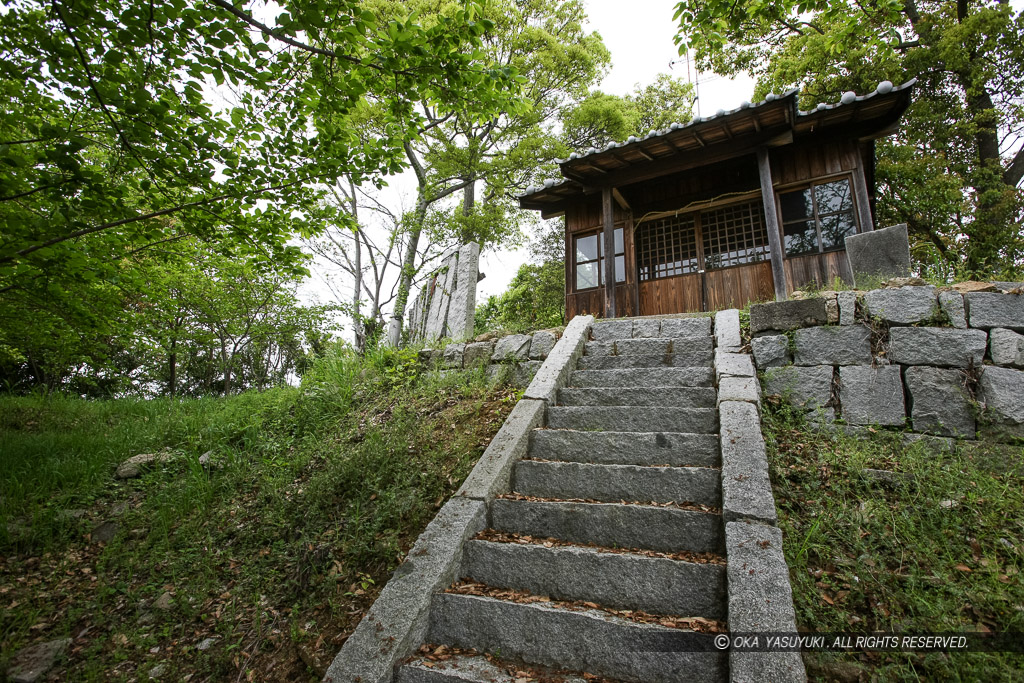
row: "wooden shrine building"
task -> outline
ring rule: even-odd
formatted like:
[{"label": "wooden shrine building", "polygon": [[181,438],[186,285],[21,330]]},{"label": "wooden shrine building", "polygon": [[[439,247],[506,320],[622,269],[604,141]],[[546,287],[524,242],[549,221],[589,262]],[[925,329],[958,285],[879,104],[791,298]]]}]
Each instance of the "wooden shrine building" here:
[{"label": "wooden shrine building", "polygon": [[595,150],[559,162],[563,179],[529,189],[519,199],[521,208],[540,210],[544,219],[565,215],[566,319],[581,314],[614,317],[706,311],[743,306],[749,301],[780,300],[811,282],[828,283],[836,277],[853,282],[845,254],[845,236],[874,229],[874,139],[893,133],[910,100],[913,81],[897,87],[883,81],[873,93],[859,97],[847,92],[838,103],[800,112],[795,90],[725,112]]}]

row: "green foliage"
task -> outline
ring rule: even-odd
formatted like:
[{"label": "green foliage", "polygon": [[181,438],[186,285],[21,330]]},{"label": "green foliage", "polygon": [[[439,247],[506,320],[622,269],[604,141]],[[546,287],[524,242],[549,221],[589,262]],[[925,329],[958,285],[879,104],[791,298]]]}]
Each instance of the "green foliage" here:
[{"label": "green foliage", "polygon": [[475,332],[499,329],[518,332],[565,325],[565,285],[564,262],[550,261],[540,264],[522,264],[505,292],[500,295],[489,297],[485,303],[477,307],[475,321]]},{"label": "green foliage", "polygon": [[882,79],[899,83],[918,77],[916,96],[898,135],[878,144],[878,223],[906,222],[916,243],[914,255],[929,265],[939,258],[947,263],[941,268],[981,276],[1013,272],[1024,264],[1024,245],[1018,227],[1024,217],[1024,153],[1019,135],[1024,119],[1024,41],[1024,14],[997,0],[964,1],[888,0],[867,4],[821,0],[745,1],[737,2],[684,0],[677,5],[680,51],[692,50],[700,67],[724,74],[748,72],[759,78],[755,97],[793,86],[802,88],[804,109],[821,101],[836,102],[844,91],[871,92]]},{"label": "green foliage", "polygon": [[[301,644],[327,662],[337,651],[336,635],[351,631],[436,510],[460,485],[515,402],[509,389],[486,384],[481,373],[436,374],[411,371],[408,352],[382,350],[365,359],[341,346],[333,346],[314,364],[301,387],[286,387],[219,398],[88,401],[58,396],[0,397],[0,582],[9,588],[0,620],[0,668],[24,644],[74,633],[77,646],[57,671],[64,680],[126,680],[143,674],[178,648],[186,645],[192,656],[169,661],[175,678],[245,679],[248,672],[272,671],[289,680],[306,680],[308,672],[292,653]],[[136,479],[113,480],[114,467],[132,455],[166,449],[172,458]],[[109,519],[119,524],[114,538],[104,546],[88,539],[96,525]],[[152,624],[140,621],[147,605],[167,590],[174,596],[170,611],[151,610]],[[220,638],[208,652],[194,649],[208,635]],[[212,464],[202,467],[198,458],[209,451]],[[250,656],[237,657],[239,643]],[[40,592],[62,597],[42,600]]]},{"label": "green foliage", "polygon": [[172,251],[146,252],[127,264],[134,276],[119,288],[99,281],[72,291],[56,288],[44,292],[16,289],[0,299],[0,313],[9,323],[0,330],[0,345],[9,351],[0,361],[0,376],[8,391],[23,392],[36,388],[96,396],[139,394],[197,395],[233,392],[247,387],[268,388],[304,371],[312,356],[322,351],[328,339],[333,307],[299,305],[296,294],[299,279],[287,265],[280,269],[218,254],[196,240],[176,241]]},{"label": "green foliage", "polygon": [[564,108],[560,115],[565,143],[573,150],[582,151],[591,147],[600,148],[613,141],[624,141],[631,136],[641,136],[652,130],[658,130],[676,122],[685,123],[690,120],[695,100],[692,84],[665,74],[660,74],[653,83],[643,87],[638,85],[631,94],[622,97],[594,91],[576,106]]},{"label": "green foliage", "polygon": [[[1024,590],[1020,577],[1024,564],[1019,550],[1024,544],[1024,470],[1020,468],[1021,448],[983,442],[963,444],[951,453],[925,441],[906,446],[898,433],[867,431],[850,436],[812,431],[799,414],[784,406],[765,404],[764,428],[771,476],[793,589],[798,628],[814,632],[852,631],[897,633],[990,631],[996,633],[1016,633],[1024,626],[1021,610]],[[832,678],[831,671],[862,671],[880,681],[925,680],[1012,680],[1021,677],[1024,667],[1019,654],[976,652],[951,654],[908,652],[904,653],[829,653],[806,659],[812,676]],[[867,468],[892,472],[882,479],[863,471]]]},{"label": "green foliage", "polygon": [[[345,221],[344,216],[325,212],[319,201],[324,187],[346,176],[358,182],[403,170],[403,146],[421,135],[428,117],[419,104],[438,117],[456,116],[473,124],[528,106],[517,96],[521,80],[511,64],[496,65],[484,51],[483,37],[495,26],[475,3],[461,3],[423,22],[404,9],[381,19],[354,0],[280,3],[277,17],[262,24],[243,7],[224,0],[198,4],[175,0],[141,4],[117,0],[73,4],[20,0],[6,5],[0,25],[0,96],[6,103],[0,119],[0,298],[17,291],[42,302],[84,288],[139,289],[146,280],[133,266],[133,257],[191,235],[214,244],[226,256],[302,270],[301,252],[289,239],[318,232],[327,221]],[[345,119],[369,99],[376,104],[377,131],[371,137]],[[79,311],[108,323],[106,311]],[[60,348],[52,353],[78,358],[79,350]]]}]

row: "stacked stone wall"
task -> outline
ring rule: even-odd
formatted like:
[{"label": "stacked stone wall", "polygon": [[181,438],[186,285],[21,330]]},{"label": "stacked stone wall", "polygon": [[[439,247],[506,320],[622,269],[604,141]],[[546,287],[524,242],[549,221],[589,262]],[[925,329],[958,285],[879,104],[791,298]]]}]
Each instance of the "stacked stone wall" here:
[{"label": "stacked stone wall", "polygon": [[476,341],[461,343],[451,343],[442,348],[424,348],[419,353],[419,360],[426,365],[445,371],[485,368],[488,376],[494,380],[507,381],[518,387],[524,387],[528,385],[561,336],[561,328],[537,331],[530,334],[514,334],[491,338],[485,334]]},{"label": "stacked stone wall", "polygon": [[972,439],[980,435],[1004,439],[1024,439],[1024,295],[1010,284],[1004,283],[1004,291],[959,291],[928,286],[906,286],[860,292],[829,292],[820,297],[753,305],[750,312],[751,349],[766,395],[776,395],[830,423],[838,421],[851,425],[905,428],[923,434]]}]

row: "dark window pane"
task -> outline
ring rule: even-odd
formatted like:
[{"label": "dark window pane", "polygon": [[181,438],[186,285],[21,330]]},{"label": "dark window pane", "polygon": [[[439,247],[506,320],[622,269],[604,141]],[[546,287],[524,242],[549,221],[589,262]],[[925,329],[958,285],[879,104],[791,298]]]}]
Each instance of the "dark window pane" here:
[{"label": "dark window pane", "polygon": [[599,285],[598,272],[598,264],[595,262],[579,265],[576,267],[576,289],[579,290],[595,287]]},{"label": "dark window pane", "polygon": [[852,211],[841,213],[821,218],[821,233],[824,250],[839,249],[845,248],[845,241],[846,236],[857,233]]},{"label": "dark window pane", "polygon": [[819,219],[822,214],[851,210],[853,206],[852,194],[849,181],[847,179],[816,185],[814,189]]},{"label": "dark window pane", "polygon": [[784,223],[805,218],[813,217],[813,209],[811,197],[811,193],[809,189],[804,189],[791,192],[783,193],[779,195],[779,199],[782,215],[782,219]]},{"label": "dark window pane", "polygon": [[784,225],[783,230],[786,254],[793,255],[818,251],[817,238],[814,221],[809,220]]},{"label": "dark window pane", "polygon": [[619,228],[614,230],[614,252],[616,255],[624,253],[623,228]]},{"label": "dark window pane", "polygon": [[625,282],[625,260],[624,256],[615,256],[615,282]]},{"label": "dark window pane", "polygon": [[598,258],[598,235],[591,235],[584,237],[576,238],[576,258],[577,262],[586,261],[592,261]]}]

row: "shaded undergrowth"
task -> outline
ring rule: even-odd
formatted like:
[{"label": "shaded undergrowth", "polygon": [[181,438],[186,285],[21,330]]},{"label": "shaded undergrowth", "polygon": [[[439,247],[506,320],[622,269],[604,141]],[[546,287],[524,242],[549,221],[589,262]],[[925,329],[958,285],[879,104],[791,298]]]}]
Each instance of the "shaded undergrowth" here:
[{"label": "shaded undergrowth", "polygon": [[[58,637],[74,638],[67,661],[55,668],[55,680],[124,680],[144,678],[154,666],[165,665],[165,675],[176,680],[315,680],[434,513],[466,476],[517,399],[512,389],[488,384],[482,371],[450,374],[422,373],[411,351],[376,352],[365,360],[339,349],[319,363],[301,385],[217,399],[87,401],[61,397],[0,398],[0,606],[0,670],[21,646]],[[169,459],[137,479],[115,480],[115,467],[132,455],[163,452]]]},{"label": "shaded undergrowth", "polygon": [[[786,406],[766,405],[764,422],[772,482],[783,530],[799,629],[820,632],[1024,632],[1024,450],[999,444],[978,444],[944,452],[928,440],[905,446],[900,434],[873,430],[854,434],[814,432]],[[926,680],[971,681],[1024,679],[1024,655],[1005,653],[866,653],[804,655],[810,675],[819,680],[911,681]]]}]

